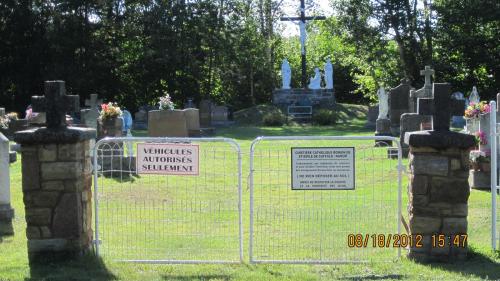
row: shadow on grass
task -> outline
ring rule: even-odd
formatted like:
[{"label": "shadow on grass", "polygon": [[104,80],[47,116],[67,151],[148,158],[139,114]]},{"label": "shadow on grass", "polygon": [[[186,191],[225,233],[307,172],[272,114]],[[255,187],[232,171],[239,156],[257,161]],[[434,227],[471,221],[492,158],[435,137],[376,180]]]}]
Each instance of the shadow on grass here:
[{"label": "shadow on grass", "polygon": [[403,276],[405,275],[393,274],[390,274],[386,275],[370,275],[358,276],[346,277],[339,279],[342,280],[349,280],[353,281],[364,280],[401,280],[407,277]]},{"label": "shadow on grass", "polygon": [[106,266],[102,260],[93,254],[89,254],[77,260],[49,263],[42,263],[30,264],[30,278],[25,279],[25,281],[38,281],[49,280],[53,281],[80,280],[100,280],[104,281],[109,280],[117,280],[118,278],[106,268]]},{"label": "shadow on grass", "polygon": [[500,252],[494,253],[492,257],[487,256],[474,250],[473,248],[469,248],[468,256],[466,260],[462,262],[448,263],[442,263],[424,264],[440,269],[452,272],[460,273],[466,275],[472,275],[479,278],[483,279],[494,280],[500,280],[500,263],[496,262],[494,255],[498,260],[500,257]]},{"label": "shadow on grass", "polygon": [[223,281],[231,280],[231,276],[229,275],[215,274],[201,274],[199,275],[165,275],[164,274],[163,279],[167,280],[180,281],[204,280],[214,280],[212,279],[219,280],[225,280]]}]

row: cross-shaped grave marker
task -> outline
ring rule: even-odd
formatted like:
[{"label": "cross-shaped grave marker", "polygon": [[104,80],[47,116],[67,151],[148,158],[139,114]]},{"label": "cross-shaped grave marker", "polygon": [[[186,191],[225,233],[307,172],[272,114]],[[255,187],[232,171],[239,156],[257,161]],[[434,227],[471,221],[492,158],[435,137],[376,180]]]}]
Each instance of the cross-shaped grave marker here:
[{"label": "cross-shaped grave marker", "polygon": [[428,87],[431,88],[432,86],[431,82],[431,78],[435,73],[435,71],[429,66],[425,66],[424,70],[421,70],[420,73],[423,76],[425,76],[425,83],[424,87]]},{"label": "cross-shaped grave marker", "polygon": [[38,112],[45,112],[46,116],[47,128],[52,129],[59,129],[67,127],[66,120],[66,112],[75,112],[79,110],[79,95],[66,95],[65,81],[45,81],[44,88],[45,96],[34,96],[31,98],[33,111]]},{"label": "cross-shaped grave marker", "polygon": [[419,115],[429,115],[433,117],[433,131],[449,131],[450,125],[450,119],[452,115],[459,115],[463,114],[465,104],[464,100],[451,99],[451,85],[448,83],[433,83],[433,97],[429,98],[418,98],[417,111]]},{"label": "cross-shaped grave marker", "polygon": [[100,103],[101,104],[102,104],[102,100],[99,100],[97,94],[91,94],[90,97],[90,99],[86,99],[85,102],[85,106],[89,106],[92,109],[98,108]]}]

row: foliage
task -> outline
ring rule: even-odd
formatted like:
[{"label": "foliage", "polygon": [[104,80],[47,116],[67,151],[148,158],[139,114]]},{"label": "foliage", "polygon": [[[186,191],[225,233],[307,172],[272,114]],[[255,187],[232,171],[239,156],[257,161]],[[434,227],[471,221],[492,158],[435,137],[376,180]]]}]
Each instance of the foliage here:
[{"label": "foliage", "polygon": [[105,103],[101,105],[100,117],[98,117],[102,120],[110,119],[120,117],[122,114],[120,107],[118,107],[117,103],[109,102],[110,103],[106,104]]},{"label": "foliage", "polygon": [[276,127],[283,126],[286,122],[287,118],[285,115],[280,112],[275,112],[271,113],[268,113],[263,116],[263,124],[267,126],[278,126]]},{"label": "foliage", "polygon": [[334,110],[326,109],[319,109],[314,112],[312,119],[313,123],[324,126],[329,125],[333,125],[335,124],[337,120],[337,116],[335,111]]},{"label": "foliage", "polygon": [[162,110],[173,110],[175,106],[171,99],[170,95],[167,92],[165,95],[159,98],[159,109]]},{"label": "foliage", "polygon": [[483,151],[477,150],[472,150],[471,152],[470,150],[469,158],[472,164],[473,163],[490,163],[491,159],[490,155],[487,153]]}]

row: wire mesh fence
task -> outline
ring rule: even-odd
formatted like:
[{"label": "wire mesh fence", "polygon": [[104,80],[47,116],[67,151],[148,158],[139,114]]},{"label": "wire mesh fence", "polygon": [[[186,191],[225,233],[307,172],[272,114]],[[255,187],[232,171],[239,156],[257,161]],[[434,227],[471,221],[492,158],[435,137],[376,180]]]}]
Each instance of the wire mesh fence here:
[{"label": "wire mesh fence", "polygon": [[[242,260],[241,190],[241,152],[238,144],[231,139],[211,138],[184,139],[180,138],[114,138],[101,140],[96,144],[94,153],[94,188],[96,220],[95,227],[96,248],[101,256],[115,260],[126,261],[158,263],[236,263]],[[196,144],[199,149],[199,170],[197,175],[179,175],[137,174],[137,143],[144,144]]]},{"label": "wire mesh fence", "polygon": [[[397,141],[391,138],[376,137],[269,137],[255,140],[252,144],[250,159],[250,261],[256,263],[334,263],[390,260],[396,258],[400,255],[402,244],[400,228],[401,200],[401,151],[395,160],[388,157],[387,147],[375,147],[375,139]],[[355,190],[292,190],[291,149],[294,147],[324,148],[329,147],[353,147],[355,152]]]}]

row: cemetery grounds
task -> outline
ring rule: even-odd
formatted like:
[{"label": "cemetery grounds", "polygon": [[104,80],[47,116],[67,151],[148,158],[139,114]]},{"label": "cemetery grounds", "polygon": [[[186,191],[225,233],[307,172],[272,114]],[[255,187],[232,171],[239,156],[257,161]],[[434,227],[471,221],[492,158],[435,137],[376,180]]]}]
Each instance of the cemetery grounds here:
[{"label": "cemetery grounds", "polygon": [[[122,263],[113,261],[121,255],[124,259],[132,249],[133,238],[151,235],[151,239],[140,239],[143,247],[151,249],[182,246],[174,237],[157,236],[153,233],[145,233],[144,226],[148,221],[133,227],[125,227],[119,212],[110,212],[114,208],[126,206],[140,217],[151,216],[150,221],[156,221],[158,213],[145,211],[134,202],[153,200],[159,195],[180,200],[194,195],[185,193],[185,189],[178,193],[173,189],[163,191],[158,189],[158,181],[150,178],[99,178],[100,183],[110,191],[103,195],[110,205],[104,206],[101,214],[103,221],[115,221],[107,226],[117,229],[104,229],[104,240],[113,242],[115,247],[103,248],[103,259],[88,255],[81,260],[61,264],[29,267],[27,255],[24,214],[21,186],[21,160],[11,165],[12,204],[16,212],[14,223],[15,236],[0,238],[0,280],[335,280],[481,280],[485,279],[500,280],[500,255],[490,249],[490,208],[491,196],[489,192],[472,190],[469,200],[469,257],[466,262],[451,264],[418,264],[406,259],[404,249],[400,260],[396,259],[397,250],[392,248],[372,250],[369,263],[332,265],[298,265],[248,264],[249,212],[249,191],[247,183],[250,145],[256,136],[338,136],[347,135],[354,136],[373,135],[373,130],[364,128],[365,116],[358,117],[332,127],[305,126],[265,127],[242,127],[218,128],[216,136],[233,138],[241,145],[242,157],[242,175],[243,245],[244,263],[229,265],[169,265]],[[294,255],[307,258],[315,250],[293,245],[312,243],[313,237],[303,236],[294,241],[282,235],[279,227],[263,226],[256,219],[256,229],[268,231],[270,240],[288,243],[287,249],[270,249],[286,257],[288,251],[297,251]],[[373,139],[356,143],[370,151],[378,151],[371,157],[359,155],[369,168],[388,164],[396,167],[397,160],[386,160],[384,148],[373,150]],[[344,222],[363,225],[364,229],[372,233],[394,233],[396,229],[388,229],[385,218],[374,220],[364,218],[361,222]],[[382,191],[376,196],[394,198],[393,189],[384,189],[384,184],[375,177],[363,177],[357,185],[372,185]],[[204,252],[193,245],[192,252],[186,251],[179,254],[188,259],[194,255],[211,259],[225,253]],[[237,227],[229,226],[235,239],[230,239],[225,235],[220,235],[220,239],[206,242],[218,245],[237,245]],[[284,205],[290,210],[315,207],[302,200],[288,200]],[[403,173],[402,192],[402,215],[407,219],[406,205],[408,201],[406,191],[407,175]],[[277,156],[262,164],[262,169],[280,166],[284,161]],[[347,210],[354,210],[359,201],[353,200],[343,200],[338,207]],[[224,186],[228,180],[233,186],[234,178],[228,179],[222,174],[214,174],[214,182]],[[129,187],[123,193],[119,186],[142,186],[142,192],[135,192]],[[282,227],[293,227],[293,220],[277,223]],[[353,142],[341,141],[334,144],[340,146],[350,146]],[[265,193],[262,198],[271,198],[282,193]],[[211,196],[198,189],[195,197]],[[221,217],[225,215],[237,222],[237,216],[220,212]],[[190,233],[193,229],[178,229],[176,233]],[[370,209],[359,211],[361,215],[370,216]],[[145,131],[134,131],[135,136],[145,136]],[[395,208],[391,206],[378,205],[373,208]],[[397,180],[395,169],[394,174],[386,175]],[[328,145],[328,142],[317,142],[318,145]],[[204,227],[197,225],[197,234]],[[332,255],[338,256],[344,253],[331,252]],[[262,248],[254,247],[257,255]],[[325,228],[334,230],[336,226],[332,225]],[[148,256],[156,257],[153,250]],[[299,220],[304,218],[291,215]],[[391,199],[388,204],[396,204]],[[309,225],[313,230],[317,225]],[[116,250],[106,252],[106,248]],[[216,166],[222,163],[209,163]],[[405,158],[404,165],[408,164]]]}]

